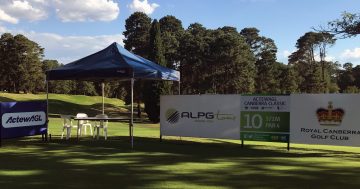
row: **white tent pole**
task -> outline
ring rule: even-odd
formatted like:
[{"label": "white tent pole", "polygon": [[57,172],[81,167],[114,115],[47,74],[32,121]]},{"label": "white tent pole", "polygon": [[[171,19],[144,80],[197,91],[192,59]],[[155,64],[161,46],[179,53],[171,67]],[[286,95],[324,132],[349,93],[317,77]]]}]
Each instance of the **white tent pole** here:
[{"label": "white tent pole", "polygon": [[104,114],[104,82],[101,83],[102,87],[102,114]]},{"label": "white tent pole", "polygon": [[134,98],[133,100],[134,96],[134,78],[131,78],[131,114],[130,129],[131,144],[131,148],[133,148],[133,102]]},{"label": "white tent pole", "polygon": [[49,117],[48,119],[49,115],[48,116],[49,112],[49,88],[48,83],[49,83],[47,79],[46,82],[46,94],[47,92],[46,99],[46,109],[47,107],[46,112],[46,114],[47,118],[46,116],[47,131],[45,138],[46,141],[49,133]]}]

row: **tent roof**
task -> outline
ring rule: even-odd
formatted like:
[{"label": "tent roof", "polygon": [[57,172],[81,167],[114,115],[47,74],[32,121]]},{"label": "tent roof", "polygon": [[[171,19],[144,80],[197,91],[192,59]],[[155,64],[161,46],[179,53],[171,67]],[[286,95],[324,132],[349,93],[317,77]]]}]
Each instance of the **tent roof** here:
[{"label": "tent roof", "polygon": [[164,67],[139,56],[133,54],[115,42],[106,48],[100,51],[88,56],[55,69],[46,72],[47,80],[86,80],[90,81],[103,80],[111,80],[115,79],[120,80],[126,80],[132,78],[139,79],[162,80],[180,81],[180,72]]}]

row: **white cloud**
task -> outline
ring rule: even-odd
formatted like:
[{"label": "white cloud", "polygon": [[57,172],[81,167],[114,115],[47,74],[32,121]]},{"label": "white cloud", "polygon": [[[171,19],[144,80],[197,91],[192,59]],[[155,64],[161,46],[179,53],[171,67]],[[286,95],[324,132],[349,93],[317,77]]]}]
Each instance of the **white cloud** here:
[{"label": "white cloud", "polygon": [[117,18],[119,14],[119,8],[118,4],[112,0],[85,0],[87,1],[81,0],[54,0],[54,7],[56,11],[57,16],[64,22],[71,22],[82,21],[80,22],[89,21],[111,21]]},{"label": "white cloud", "polygon": [[8,22],[13,24],[17,24],[18,23],[18,19],[11,16],[2,10],[0,8],[0,21],[3,21]]},{"label": "white cloud", "polygon": [[360,47],[357,47],[353,49],[346,49],[341,53],[340,57],[342,62],[350,62],[357,65],[360,65]]},{"label": "white cloud", "polygon": [[153,13],[155,10],[157,8],[161,5],[154,3],[149,4],[148,0],[133,0],[131,4],[129,5],[128,6],[132,12],[143,12],[148,15]]},{"label": "white cloud", "polygon": [[[335,57],[330,55],[326,55],[325,60],[326,61],[330,61],[328,62],[332,61],[335,61]],[[315,54],[315,61],[320,61],[320,55],[319,54]]]},{"label": "white cloud", "polygon": [[45,58],[50,59],[55,59],[62,63],[68,63],[74,61],[78,59],[96,52],[108,46],[113,42],[117,42],[123,45],[123,41],[124,37],[120,34],[110,35],[86,36],[64,36],[56,34],[50,33],[43,33],[29,32],[26,36],[32,40],[38,42],[41,46],[45,48]]},{"label": "white cloud", "polygon": [[349,49],[344,50],[344,51],[341,55],[342,58],[351,59],[360,59],[360,48],[354,48],[353,50]]},{"label": "white cloud", "polygon": [[330,61],[328,62],[332,61],[332,62],[336,61],[334,56],[328,55],[325,57],[325,61]]},{"label": "white cloud", "polygon": [[283,58],[288,58],[288,56],[289,56],[295,51],[284,50],[282,54],[283,56]]},{"label": "white cloud", "polygon": [[1,4],[0,5],[0,20],[3,21],[14,24],[16,24],[21,20],[36,21],[40,20],[45,19],[47,18],[48,14],[46,6],[47,3],[42,0],[2,0]]},{"label": "white cloud", "polygon": [[14,35],[18,34],[22,34],[31,40],[35,41],[38,44],[45,49],[45,59],[53,59],[57,60],[61,63],[68,63],[96,52],[106,47],[112,43],[117,42],[122,45],[124,37],[122,34],[106,35],[90,36],[65,36],[57,34],[51,33],[39,33],[32,31],[12,31],[0,26],[0,35],[5,32],[9,32]]},{"label": "white cloud", "polygon": [[4,33],[8,30],[6,28],[0,25],[0,34]]},{"label": "white cloud", "polygon": [[42,20],[47,18],[50,11],[55,11],[57,16],[60,20],[64,22],[105,21],[111,21],[117,18],[119,14],[120,9],[118,3],[114,0],[1,0],[0,7],[0,21],[16,24],[21,20],[34,21]]}]

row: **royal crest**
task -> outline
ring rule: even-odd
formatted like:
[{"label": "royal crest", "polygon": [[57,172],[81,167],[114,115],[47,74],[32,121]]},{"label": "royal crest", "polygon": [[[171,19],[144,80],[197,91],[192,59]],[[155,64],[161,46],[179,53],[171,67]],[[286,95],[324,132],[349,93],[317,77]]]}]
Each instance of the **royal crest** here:
[{"label": "royal crest", "polygon": [[345,113],[343,109],[339,108],[334,109],[333,107],[333,103],[330,101],[329,101],[327,109],[323,108],[319,108],[316,112],[318,120],[320,124],[320,125],[331,126],[338,126],[341,124],[343,117]]}]

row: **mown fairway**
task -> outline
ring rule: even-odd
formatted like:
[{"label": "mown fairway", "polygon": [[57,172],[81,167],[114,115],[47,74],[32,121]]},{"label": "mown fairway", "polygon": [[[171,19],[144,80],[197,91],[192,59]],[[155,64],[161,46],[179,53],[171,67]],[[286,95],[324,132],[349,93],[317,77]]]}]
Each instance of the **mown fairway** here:
[{"label": "mown fairway", "polygon": [[[163,142],[159,142],[159,124],[135,123],[135,147],[131,150],[128,135],[128,125],[124,123],[109,123],[109,139],[96,141],[89,136],[83,137],[79,142],[73,138],[68,141],[60,139],[61,129],[61,120],[56,116],[61,113],[73,114],[77,112],[84,112],[92,115],[98,112],[101,105],[101,97],[95,97],[56,95],[50,95],[51,101],[50,110],[51,116],[50,125],[51,141],[46,143],[41,141],[39,136],[7,140],[3,141],[3,145],[0,149],[0,188],[145,188],[358,188],[360,184],[360,148],[305,145],[291,144],[291,151],[286,151],[286,144],[273,143],[245,142],[245,147],[241,148],[238,141],[168,137]],[[106,99],[108,111],[114,114],[125,111],[128,107],[124,105],[122,101],[111,99]],[[0,100],[23,100],[44,98],[44,95],[16,95],[0,93]]]}]

